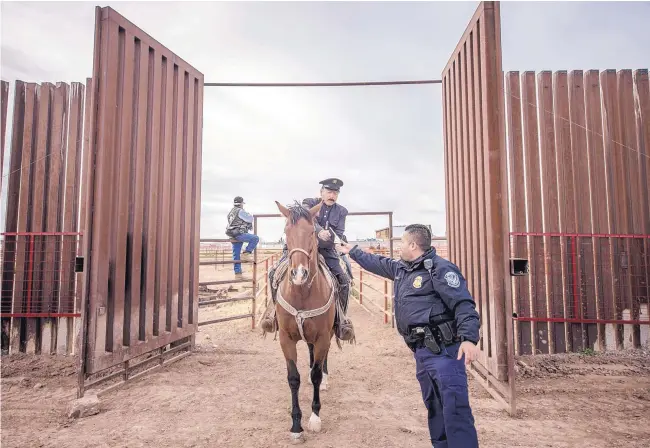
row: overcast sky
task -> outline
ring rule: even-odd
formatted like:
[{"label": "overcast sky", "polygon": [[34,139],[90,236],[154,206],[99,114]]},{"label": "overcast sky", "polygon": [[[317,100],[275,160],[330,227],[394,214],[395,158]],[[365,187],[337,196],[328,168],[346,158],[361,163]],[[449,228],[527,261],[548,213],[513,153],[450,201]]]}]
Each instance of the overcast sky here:
[{"label": "overcast sky", "polygon": [[[204,103],[203,169],[201,237],[222,237],[233,196],[242,195],[251,213],[276,213],[275,200],[286,203],[318,194],[320,179],[339,176],[345,183],[338,200],[351,211],[394,211],[394,224],[430,223],[435,234],[445,233],[445,208],[441,90],[439,85],[413,86],[279,89],[206,87]],[[438,78],[475,9],[478,2],[246,3],[195,3],[105,2],[205,74],[206,82],[327,82]],[[650,64],[650,3],[600,2],[553,3],[508,3],[502,3],[502,37],[504,70],[534,70],[647,68]],[[1,75],[3,80],[46,81],[84,81],[92,72],[94,3],[1,3]],[[387,218],[348,218],[348,234],[350,238],[374,236],[374,230],[387,225]],[[281,220],[263,220],[259,232],[264,239],[277,240],[282,232]]]}]

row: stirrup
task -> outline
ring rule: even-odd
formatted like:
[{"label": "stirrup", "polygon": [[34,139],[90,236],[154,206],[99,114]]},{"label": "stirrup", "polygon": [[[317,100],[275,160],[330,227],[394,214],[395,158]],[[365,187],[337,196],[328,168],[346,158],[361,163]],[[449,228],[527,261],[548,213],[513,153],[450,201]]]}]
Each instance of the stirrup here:
[{"label": "stirrup", "polygon": [[356,339],[353,324],[349,319],[345,319],[344,322],[340,322],[336,323],[334,328],[335,334],[337,338],[343,341],[350,341],[351,343]]},{"label": "stirrup", "polygon": [[262,329],[264,334],[269,333],[273,333],[277,332],[279,327],[278,325],[275,307],[275,303],[270,303],[264,313],[260,321],[260,326]]},{"label": "stirrup", "polygon": [[274,317],[272,320],[268,315],[267,317],[262,319],[263,320],[259,323],[262,329],[265,333],[275,333],[277,330],[277,319]]}]

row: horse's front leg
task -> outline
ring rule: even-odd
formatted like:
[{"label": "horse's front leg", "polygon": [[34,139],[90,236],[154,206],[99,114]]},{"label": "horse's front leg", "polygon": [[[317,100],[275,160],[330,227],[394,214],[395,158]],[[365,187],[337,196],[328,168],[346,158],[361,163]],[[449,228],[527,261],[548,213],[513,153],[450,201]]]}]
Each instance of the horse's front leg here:
[{"label": "horse's front leg", "polygon": [[[320,390],[324,391],[328,389],[328,356],[327,354],[322,365],[322,379],[320,387]],[[310,360],[309,364],[310,370],[310,374],[307,381],[311,384],[313,384],[311,380],[311,374],[314,364],[314,344],[308,344]]]},{"label": "horse's front leg", "polygon": [[287,366],[288,382],[291,391],[292,399],[292,425],[290,433],[291,442],[299,442],[303,441],[303,429],[301,425],[302,413],[299,404],[300,375],[297,366],[297,353],[296,346],[297,342],[290,339],[288,334],[282,330],[280,332],[280,342],[285,358]]},{"label": "horse's front leg", "polygon": [[320,390],[324,390],[323,391],[328,389],[328,360],[329,352],[328,352],[324,360],[323,365],[323,372],[322,381],[320,386]]},{"label": "horse's front leg", "polygon": [[310,375],[308,376],[308,380],[309,384],[313,384],[311,382],[311,371],[313,367],[314,361],[314,348],[313,344],[307,343],[308,347],[309,355],[309,363]]},{"label": "horse's front leg", "polygon": [[322,422],[320,416],[321,403],[320,398],[320,389],[323,377],[323,366],[329,350],[330,344],[329,339],[321,337],[314,343],[314,363],[310,373],[313,389],[312,414],[309,421],[309,430],[316,432],[320,432],[322,426]]}]

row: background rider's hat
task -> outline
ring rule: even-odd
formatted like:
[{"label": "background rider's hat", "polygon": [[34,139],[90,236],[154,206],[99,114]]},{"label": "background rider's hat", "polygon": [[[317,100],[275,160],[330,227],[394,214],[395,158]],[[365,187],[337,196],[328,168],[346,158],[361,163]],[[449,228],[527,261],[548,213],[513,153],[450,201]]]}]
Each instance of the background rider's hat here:
[{"label": "background rider's hat", "polygon": [[243,197],[239,196],[238,196],[234,198],[234,204],[237,205],[242,205],[244,204],[244,200]]},{"label": "background rider's hat", "polygon": [[338,192],[343,185],[343,181],[339,179],[335,178],[329,178],[319,182],[319,183],[323,185],[324,188]]}]

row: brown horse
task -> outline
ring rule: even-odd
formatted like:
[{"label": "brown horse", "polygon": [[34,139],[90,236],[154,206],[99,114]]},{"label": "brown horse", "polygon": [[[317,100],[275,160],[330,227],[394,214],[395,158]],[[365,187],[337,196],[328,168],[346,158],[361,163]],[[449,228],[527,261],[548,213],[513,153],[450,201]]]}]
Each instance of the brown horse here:
[{"label": "brown horse", "polygon": [[287,363],[288,381],[292,396],[292,424],[290,436],[293,442],[300,442],[303,438],[303,429],[301,425],[302,414],[299,404],[300,375],[297,368],[297,342],[302,339],[309,345],[310,350],[311,366],[310,377],[313,388],[312,412],[308,427],[311,431],[317,432],[321,431],[320,407],[320,388],[323,377],[323,366],[327,358],[331,343],[336,309],[333,284],[331,278],[319,267],[318,242],[315,232],[314,221],[320,210],[322,203],[308,210],[297,203],[289,208],[283,206],[276,201],[279,210],[287,219],[285,227],[286,240],[289,261],[288,274],[279,285],[276,307],[280,344]]}]

